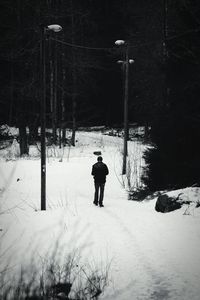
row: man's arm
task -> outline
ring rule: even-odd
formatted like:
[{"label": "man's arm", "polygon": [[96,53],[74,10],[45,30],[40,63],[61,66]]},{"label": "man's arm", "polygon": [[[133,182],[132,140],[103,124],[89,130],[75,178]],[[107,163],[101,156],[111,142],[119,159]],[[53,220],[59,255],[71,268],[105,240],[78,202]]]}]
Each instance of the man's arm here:
[{"label": "man's arm", "polygon": [[91,175],[93,175],[94,177],[95,173],[94,170],[94,166],[93,164],[92,169]]},{"label": "man's arm", "polygon": [[105,173],[106,171],[105,175],[108,175],[109,173],[109,171],[107,165],[105,165]]}]

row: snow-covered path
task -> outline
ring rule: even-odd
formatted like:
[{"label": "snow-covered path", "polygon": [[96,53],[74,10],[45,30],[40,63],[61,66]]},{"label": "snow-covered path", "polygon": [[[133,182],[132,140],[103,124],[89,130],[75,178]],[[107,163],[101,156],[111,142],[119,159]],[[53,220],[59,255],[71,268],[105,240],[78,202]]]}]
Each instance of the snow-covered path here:
[{"label": "snow-covered path", "polygon": [[[47,211],[40,212],[40,160],[22,160],[15,162],[1,162],[1,190],[6,184],[6,178],[9,178],[9,184],[1,196],[1,210],[8,211],[2,215],[0,224],[6,234],[3,240],[1,251],[12,245],[7,253],[11,258],[14,251],[15,255],[15,263],[24,261],[26,252],[27,261],[33,254],[41,256],[54,246],[59,237],[59,246],[69,252],[78,249],[82,260],[92,262],[99,267],[109,265],[109,284],[101,298],[105,300],[147,300],[152,299],[159,300],[163,299],[178,300],[199,300],[200,289],[199,285],[200,269],[198,263],[200,259],[200,238],[199,231],[200,223],[199,212],[189,216],[183,215],[185,208],[169,214],[159,214],[154,210],[155,200],[147,202],[135,202],[127,200],[127,195],[120,183],[119,160],[120,144],[119,139],[98,134],[81,133],[78,147],[70,150],[63,159],[62,163],[57,159],[49,158],[47,166]],[[105,189],[104,209],[93,205],[93,180],[91,176],[91,165],[96,162],[96,158],[92,153],[96,150],[101,150],[105,162],[110,170]],[[7,210],[13,207],[16,209]],[[136,149],[136,145],[132,146]]]},{"label": "snow-covered path", "polygon": [[[162,225],[162,217],[159,215],[152,217],[152,213],[155,202],[143,204],[121,201],[121,203],[113,199],[112,204],[100,211],[101,216],[96,216],[96,211],[90,215],[89,222],[93,228],[92,233],[96,252],[102,257],[102,249],[106,250],[106,254],[112,261],[113,286],[108,289],[105,299],[199,299],[195,291],[198,290],[199,268],[196,263],[200,258],[194,243],[188,247],[188,241],[193,240],[192,235],[186,236],[184,233],[182,237],[177,236],[177,231],[174,231],[173,225],[169,225],[170,233],[166,231],[165,225]],[[196,280],[193,279],[196,272]],[[180,227],[179,230],[184,230]]]}]

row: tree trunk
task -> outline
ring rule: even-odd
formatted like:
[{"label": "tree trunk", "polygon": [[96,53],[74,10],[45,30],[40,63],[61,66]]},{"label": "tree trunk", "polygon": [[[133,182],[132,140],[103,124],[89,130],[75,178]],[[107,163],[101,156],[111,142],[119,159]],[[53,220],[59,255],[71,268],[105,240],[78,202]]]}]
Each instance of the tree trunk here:
[{"label": "tree trunk", "polygon": [[13,54],[11,54],[11,60],[10,58],[11,66],[11,75],[10,90],[10,102],[9,115],[9,119],[8,123],[11,127],[12,126],[13,118],[13,111],[14,95],[14,73],[13,58]]},{"label": "tree trunk", "polygon": [[167,0],[163,0],[163,52],[164,62],[165,62],[168,55],[166,42],[168,35],[168,17],[167,19],[168,15],[168,4]]},{"label": "tree trunk", "polygon": [[62,87],[61,104],[61,127],[62,133],[61,135],[63,146],[65,146],[66,136],[66,129],[64,124],[65,118],[65,84],[66,76],[66,72],[64,64],[64,52],[63,50],[62,56],[63,60],[62,67],[62,83],[63,83],[62,85],[63,89]]},{"label": "tree trunk", "polygon": [[23,121],[20,121],[19,126],[19,135],[20,151],[20,156],[27,155],[29,154],[28,144],[27,137],[26,127]]},{"label": "tree trunk", "polygon": [[[72,132],[71,143],[74,147],[75,146],[75,142],[76,126],[76,78],[75,61],[75,56],[73,51],[72,54]],[[71,40],[73,45],[75,41],[75,30],[74,25],[75,27],[74,20],[74,14],[73,5],[73,1],[71,0],[71,32],[72,36]]]},{"label": "tree trunk", "polygon": [[71,96],[73,97],[73,101],[72,106],[73,104],[72,111],[72,132],[71,143],[74,147],[75,146],[75,142],[76,126],[76,101],[75,96]]},{"label": "tree trunk", "polygon": [[29,129],[29,144],[35,144],[33,143],[37,140],[38,136],[38,126],[34,123],[37,123],[33,121],[28,127]]},{"label": "tree trunk", "polygon": [[149,127],[147,122],[146,121],[145,126],[144,138],[147,139],[149,138]]}]

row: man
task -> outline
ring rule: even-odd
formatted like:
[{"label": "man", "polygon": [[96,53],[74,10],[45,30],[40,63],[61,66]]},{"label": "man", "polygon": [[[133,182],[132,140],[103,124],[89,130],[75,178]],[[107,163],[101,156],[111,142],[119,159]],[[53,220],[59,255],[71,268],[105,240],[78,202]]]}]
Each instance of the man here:
[{"label": "man", "polygon": [[[101,207],[105,206],[103,204],[104,189],[106,180],[106,176],[107,174],[108,176],[109,172],[107,165],[102,162],[103,160],[103,159],[100,155],[97,159],[97,163],[95,163],[92,167],[92,171],[91,175],[93,175],[94,179],[95,190],[94,199],[94,204],[97,205],[99,204],[100,208]],[[100,191],[100,196],[99,193],[99,189]]]}]

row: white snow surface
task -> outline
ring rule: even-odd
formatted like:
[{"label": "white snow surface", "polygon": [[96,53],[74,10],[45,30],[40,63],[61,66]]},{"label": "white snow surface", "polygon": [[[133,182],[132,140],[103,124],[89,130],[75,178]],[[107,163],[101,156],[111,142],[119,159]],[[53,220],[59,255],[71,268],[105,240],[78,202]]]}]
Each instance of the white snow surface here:
[{"label": "white snow surface", "polygon": [[[195,208],[195,204],[183,207],[173,212],[163,214],[155,211],[156,198],[151,200],[140,202],[128,201],[127,193],[121,183],[121,152],[124,140],[116,137],[106,136],[96,132],[77,132],[77,146],[61,150],[48,150],[47,167],[47,184],[46,211],[40,211],[40,160],[37,156],[37,149],[33,147],[29,150],[36,157],[6,161],[3,157],[0,162],[0,226],[1,244],[0,248],[1,268],[9,262],[11,273],[17,272],[21,265],[28,265],[34,258],[40,263],[45,256],[56,248],[61,257],[63,252],[68,254],[74,251],[78,251],[82,266],[88,263],[103,270],[109,266],[109,276],[108,285],[99,299],[106,300],[138,300],[161,299],[200,300],[200,208]],[[104,208],[93,206],[94,187],[91,169],[97,158],[92,152],[101,150],[103,159],[110,171],[105,187]],[[145,146],[138,142],[131,141],[129,145],[129,155],[135,155],[134,162],[143,165],[142,154]],[[187,199],[199,201],[200,191],[196,188],[188,188],[170,193],[176,195],[182,192]],[[3,150],[0,155],[5,157]]]}]

